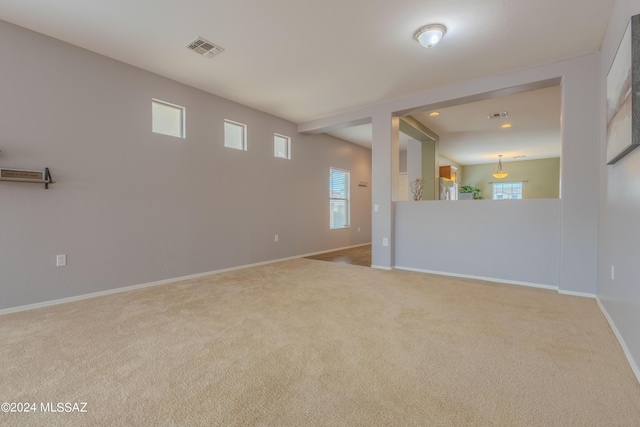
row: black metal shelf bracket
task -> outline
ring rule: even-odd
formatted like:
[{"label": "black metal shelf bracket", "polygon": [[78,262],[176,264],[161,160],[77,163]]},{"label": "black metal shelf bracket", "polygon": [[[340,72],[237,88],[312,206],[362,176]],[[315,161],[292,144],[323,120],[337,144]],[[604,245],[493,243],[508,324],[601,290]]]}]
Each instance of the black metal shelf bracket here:
[{"label": "black metal shelf bracket", "polygon": [[44,178],[46,182],[45,183],[45,189],[48,189],[49,187],[49,183],[53,182],[52,177],[49,168],[47,168],[49,167],[45,168],[45,173]]}]

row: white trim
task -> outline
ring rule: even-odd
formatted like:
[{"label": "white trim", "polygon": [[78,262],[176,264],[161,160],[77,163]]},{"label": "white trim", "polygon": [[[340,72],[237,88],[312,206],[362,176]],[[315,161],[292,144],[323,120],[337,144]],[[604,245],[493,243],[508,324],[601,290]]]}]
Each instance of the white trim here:
[{"label": "white trim", "polygon": [[463,278],[467,278],[477,280],[487,281],[491,282],[508,284],[531,287],[558,291],[558,287],[556,286],[517,281],[500,279],[487,277],[460,274],[445,272],[412,268],[409,267],[395,266],[395,269],[431,274]]},{"label": "white trim", "polygon": [[394,269],[391,267],[377,265],[373,265],[372,263],[371,268],[385,270],[390,271]]},{"label": "white trim", "polygon": [[640,369],[636,363],[621,334],[617,328],[613,320],[608,313],[597,294],[595,298],[601,311],[608,322],[616,337],[634,373],[639,383],[640,383]]},{"label": "white trim", "polygon": [[590,298],[595,299],[596,295],[592,293],[587,293],[571,291],[562,290],[558,290],[558,293],[561,294],[574,296]]},{"label": "white trim", "polygon": [[371,244],[367,243],[332,249],[311,253],[261,262],[232,267],[184,276],[178,277],[152,282],[128,286],[75,296],[9,308],[0,310],[0,316],[7,314],[62,304],[96,297],[109,295],[139,289],[168,284],[179,281],[195,279],[212,275],[238,270],[301,258],[336,251],[354,248]]}]

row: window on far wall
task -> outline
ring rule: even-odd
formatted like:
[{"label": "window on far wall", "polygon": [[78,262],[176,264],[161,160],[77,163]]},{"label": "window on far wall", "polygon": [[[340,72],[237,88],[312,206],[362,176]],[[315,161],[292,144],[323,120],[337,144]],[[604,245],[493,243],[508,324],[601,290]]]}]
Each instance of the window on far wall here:
[{"label": "window on far wall", "polygon": [[522,182],[505,182],[503,183],[493,183],[493,200],[514,199],[522,199]]},{"label": "window on far wall", "polygon": [[240,150],[247,150],[247,126],[244,124],[225,119],[224,122],[224,146]]},{"label": "window on far wall", "polygon": [[330,229],[348,228],[350,223],[350,172],[345,170],[330,168]]},{"label": "window on far wall", "polygon": [[274,157],[286,159],[291,159],[291,138],[283,135],[278,134],[274,134]]},{"label": "window on far wall", "polygon": [[155,99],[152,99],[152,132],[182,138],[186,138],[185,125],[185,108],[180,106]]}]

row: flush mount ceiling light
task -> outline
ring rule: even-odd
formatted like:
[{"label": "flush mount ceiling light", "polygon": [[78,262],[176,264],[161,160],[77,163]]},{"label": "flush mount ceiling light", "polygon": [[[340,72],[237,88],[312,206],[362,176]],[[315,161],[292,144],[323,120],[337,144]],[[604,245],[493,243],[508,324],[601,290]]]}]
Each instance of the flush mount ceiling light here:
[{"label": "flush mount ceiling light", "polygon": [[416,33],[414,37],[420,44],[426,48],[430,48],[438,44],[446,32],[446,27],[440,24],[430,24],[419,29]]},{"label": "flush mount ceiling light", "polygon": [[512,124],[508,123],[506,123],[501,126],[501,127],[505,129],[513,127],[512,126]]},{"label": "flush mount ceiling light", "polygon": [[434,117],[436,117],[440,115],[440,113],[436,111],[432,111],[434,112],[429,113],[429,116]]},{"label": "flush mount ceiling light", "polygon": [[504,155],[498,155],[499,159],[498,165],[498,169],[496,173],[493,173],[493,177],[500,179],[504,178],[509,175],[508,174],[507,172],[503,172],[502,170],[501,157]]}]

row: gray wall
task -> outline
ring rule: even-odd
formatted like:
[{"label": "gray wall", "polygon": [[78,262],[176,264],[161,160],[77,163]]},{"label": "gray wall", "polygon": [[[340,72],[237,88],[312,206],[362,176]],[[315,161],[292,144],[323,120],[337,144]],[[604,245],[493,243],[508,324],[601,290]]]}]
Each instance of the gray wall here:
[{"label": "gray wall", "polygon": [[[371,238],[371,187],[358,187],[360,181],[371,182],[371,151],[325,135],[300,135],[295,124],[266,114],[7,23],[0,21],[0,166],[37,169],[49,166],[57,183],[45,191],[42,185],[0,182],[0,309],[84,294],[369,242]],[[329,231],[328,184],[330,166],[351,170],[352,196],[351,229]],[[182,139],[151,133],[151,98],[156,98],[187,107],[187,139]],[[227,118],[248,124],[248,152],[223,148],[223,119]],[[273,132],[292,136],[292,161],[273,158]],[[55,267],[55,254],[68,254],[67,267]]]},{"label": "gray wall", "polygon": [[[538,264],[538,269],[547,269],[549,274],[559,274],[557,278],[546,277],[543,283],[532,270],[523,270],[531,273],[527,277],[511,278],[501,269],[504,263],[519,265],[522,259],[535,259],[540,249],[528,239],[520,239],[518,234],[502,233],[503,244],[511,249],[500,254],[500,258],[492,257],[489,251],[479,251],[475,246],[458,246],[457,255],[465,260],[479,257],[487,263],[481,266],[476,263],[472,269],[447,262],[449,255],[446,251],[430,253],[435,256],[418,258],[404,255],[428,251],[428,245],[437,247],[444,243],[430,237],[438,226],[454,230],[456,226],[475,242],[485,238],[483,224],[492,224],[496,213],[491,209],[470,209],[469,202],[448,203],[443,207],[429,203],[426,208],[418,203],[403,205],[394,220],[396,265],[408,268],[441,271],[452,274],[461,274],[556,286],[564,293],[596,294],[597,227],[597,202],[593,192],[597,185],[597,176],[593,172],[597,159],[598,111],[596,107],[599,99],[597,88],[599,72],[599,55],[593,54],[441,89],[415,95],[404,100],[405,108],[414,108],[421,103],[435,109],[452,98],[464,100],[474,95],[535,82],[553,82],[560,77],[562,83],[563,99],[562,112],[563,116],[561,161],[562,191],[559,208],[542,217],[543,223],[529,224],[523,222],[520,226],[533,230],[542,226],[549,230],[557,230],[559,239],[552,233],[547,233],[546,250],[559,254],[559,266],[549,258],[544,258],[545,264]],[[528,218],[530,208],[546,207],[546,199],[530,200],[534,205],[520,204],[509,206],[509,214],[519,218]],[[374,216],[373,256],[376,260],[376,217]],[[437,207],[438,211],[428,216],[420,215],[425,209]],[[388,108],[399,108],[400,100],[389,104]],[[488,200],[484,203],[501,205],[506,202]],[[381,197],[373,188],[374,204]],[[453,218],[466,217],[466,221],[453,223]],[[464,224],[478,225],[464,231]],[[443,265],[447,266],[447,270],[440,270]],[[489,276],[484,276],[489,271],[494,273]],[[374,165],[374,175],[378,171]]]},{"label": "gray wall", "polygon": [[[618,0],[615,4],[603,42],[601,52],[600,75],[601,100],[599,113],[600,121],[598,168],[599,172],[599,213],[598,296],[608,315],[614,323],[614,329],[618,334],[627,353],[635,362],[634,368],[639,380],[640,346],[640,268],[638,268],[638,256],[640,249],[640,149],[636,149],[614,165],[606,167],[606,104],[606,77],[623,34],[631,16],[640,13],[640,2],[631,0]],[[611,278],[611,266],[615,266],[615,275]]]},{"label": "gray wall", "polygon": [[514,202],[507,200],[473,200],[444,203],[439,201],[401,202],[396,203],[396,237],[399,244],[396,251],[396,267],[401,268],[423,270],[553,287],[559,287],[560,251],[560,199],[539,199]]}]

